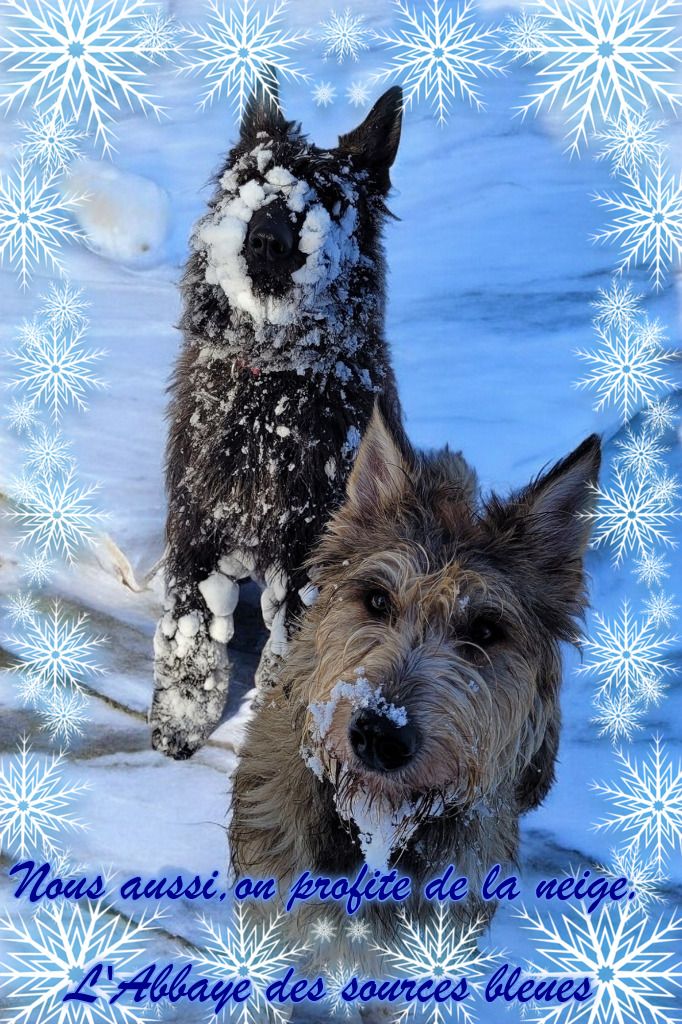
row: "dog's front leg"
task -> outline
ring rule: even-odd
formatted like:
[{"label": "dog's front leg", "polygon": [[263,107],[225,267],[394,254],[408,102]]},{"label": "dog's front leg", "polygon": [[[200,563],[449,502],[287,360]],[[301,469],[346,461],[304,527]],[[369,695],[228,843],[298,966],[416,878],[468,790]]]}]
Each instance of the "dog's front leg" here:
[{"label": "dog's front leg", "polygon": [[239,579],[249,575],[248,556],[234,554],[219,559],[213,571],[196,574],[192,577],[173,575],[168,577],[164,613],[157,626],[154,643],[155,667],[155,689],[150,718],[153,747],[176,759],[187,759],[205,740],[220,721],[227,696],[230,670],[227,646],[234,632],[233,614],[239,598]]},{"label": "dog's front leg", "polygon": [[265,695],[276,686],[282,657],[286,652],[289,635],[289,624],[287,620],[288,596],[288,578],[283,571],[273,567],[265,573],[265,587],[261,595],[261,610],[265,626],[269,631],[269,635],[264,646],[255,676],[255,683],[259,696]]},{"label": "dog's front leg", "polygon": [[261,607],[264,623],[269,631],[269,636],[264,646],[255,676],[256,688],[260,697],[265,696],[277,685],[282,662],[286,652],[297,614],[303,606],[311,605],[317,596],[317,589],[310,583],[298,591],[292,589],[289,577],[283,570],[274,568],[266,572],[265,587],[261,596]]}]

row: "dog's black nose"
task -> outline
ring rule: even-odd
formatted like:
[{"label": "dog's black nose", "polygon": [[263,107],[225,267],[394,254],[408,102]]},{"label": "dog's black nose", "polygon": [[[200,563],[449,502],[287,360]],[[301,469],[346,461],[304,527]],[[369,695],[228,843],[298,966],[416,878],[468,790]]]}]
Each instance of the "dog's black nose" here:
[{"label": "dog's black nose", "polygon": [[414,757],[418,746],[418,734],[416,728],[409,724],[401,726],[395,724],[390,718],[373,711],[360,711],[353,716],[349,729],[349,737],[352,749],[359,759],[369,768],[382,771],[393,771],[403,767]]},{"label": "dog's black nose", "polygon": [[254,212],[250,221],[247,239],[247,245],[250,257],[263,264],[273,265],[284,261],[290,256],[294,248],[295,236],[286,210],[275,204],[271,204]]}]

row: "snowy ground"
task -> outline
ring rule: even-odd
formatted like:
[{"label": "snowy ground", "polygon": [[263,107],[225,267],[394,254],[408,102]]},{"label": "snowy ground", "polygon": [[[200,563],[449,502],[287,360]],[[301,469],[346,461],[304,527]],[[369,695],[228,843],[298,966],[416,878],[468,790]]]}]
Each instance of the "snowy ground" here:
[{"label": "snowy ground", "polygon": [[[120,119],[114,167],[144,177],[167,194],[168,231],[159,245],[163,225],[144,221],[144,206],[126,212],[132,223],[122,242],[104,228],[96,253],[75,245],[65,249],[68,274],[91,302],[89,343],[108,352],[99,369],[110,387],[93,395],[89,412],[66,414],[62,430],[73,442],[82,482],[101,482],[97,502],[109,515],[105,531],[129,561],[140,591],[123,584],[104,542],[41,592],[41,602],[60,594],[69,610],[88,612],[93,629],[110,640],[97,656],[108,672],[92,681],[92,721],[69,748],[65,778],[91,786],[77,801],[77,815],[90,827],[67,835],[68,854],[80,865],[109,864],[121,874],[226,870],[225,827],[229,780],[245,715],[261,634],[253,605],[246,604],[234,649],[235,672],[226,719],[209,743],[187,763],[172,763],[151,750],[145,716],[152,692],[151,642],[159,605],[158,591],[143,582],[162,552],[163,497],[164,387],[177,350],[178,280],[189,230],[205,201],[204,185],[236,132],[224,103],[200,114],[196,108],[198,83],[162,70],[154,77],[170,116],[159,123],[133,114]],[[393,177],[395,187],[386,239],[389,268],[388,328],[409,434],[419,446],[450,444],[465,451],[487,489],[517,486],[594,430],[603,433],[608,458],[622,432],[617,416],[593,412],[594,396],[572,385],[585,372],[574,351],[592,345],[591,306],[599,287],[608,287],[616,253],[588,243],[605,218],[589,194],[611,187],[607,163],[566,158],[556,124],[512,118],[512,109],[526,90],[532,71],[517,66],[506,76],[486,81],[484,113],[459,102],[449,125],[440,130],[425,106],[408,113]],[[591,828],[610,809],[589,782],[617,777],[613,747],[592,722],[593,680],[573,674],[578,660],[569,653],[563,699],[565,721],[558,781],[545,805],[526,819],[523,832],[523,878],[528,889],[535,878],[608,861],[619,836]],[[682,753],[682,698],[678,680],[681,648],[677,643],[666,654],[676,667],[665,702],[651,710],[627,750],[642,757],[653,733],[661,732],[673,757]],[[283,86],[285,107],[323,145],[362,118],[343,101],[320,110],[304,88]],[[606,616],[615,615],[625,595],[638,607],[645,596],[628,567],[615,571],[605,551],[590,555],[594,605]],[[0,750],[7,755],[25,730],[35,750],[55,750],[34,713],[22,705],[11,675],[3,676]],[[0,273],[1,348],[12,347],[21,318],[32,316],[51,277],[38,274],[25,294],[8,271]],[[672,279],[657,296],[642,273],[632,278],[650,313],[666,323],[673,346],[680,338],[680,278]],[[530,954],[529,939],[511,913],[498,914],[490,941],[506,948],[517,962]],[[7,522],[1,524],[0,588],[6,596],[19,587],[16,551]],[[0,489],[6,491],[23,458],[15,437],[5,432],[0,440]],[[351,73],[319,60],[319,47],[305,60],[315,79],[337,80],[341,95]],[[178,906],[165,923],[170,935],[195,936],[190,907]],[[663,888],[668,901],[680,901],[682,864],[673,856]],[[321,13],[313,0],[296,0],[291,23],[305,25]],[[671,433],[667,462],[672,473],[682,471],[681,441]],[[16,131],[9,120],[0,130],[0,158],[7,162]],[[362,9],[373,24],[381,24],[385,4],[368,0]],[[190,21],[201,13],[193,0],[181,0],[174,13]],[[130,260],[132,230],[139,231],[150,252]],[[682,135],[668,131],[676,167],[682,165]],[[681,578],[680,549],[671,552],[673,584]],[[92,167],[84,169],[88,182],[102,179]],[[3,879],[7,910],[17,911]]]}]

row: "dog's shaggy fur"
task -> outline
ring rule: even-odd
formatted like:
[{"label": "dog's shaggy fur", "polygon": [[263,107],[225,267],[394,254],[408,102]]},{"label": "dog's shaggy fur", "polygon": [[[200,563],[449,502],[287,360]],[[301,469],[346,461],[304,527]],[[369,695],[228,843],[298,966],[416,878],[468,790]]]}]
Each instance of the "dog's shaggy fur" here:
[{"label": "dog's shaggy fur", "polygon": [[[599,438],[592,436],[563,461],[507,499],[480,500],[475,479],[461,457],[446,450],[432,455],[415,454],[374,414],[350,477],[346,503],[334,516],[312,560],[320,598],[306,614],[283,667],[279,688],[251,721],[235,777],[230,843],[236,874],[280,878],[285,887],[304,870],[326,875],[354,875],[364,859],[374,868],[387,863],[415,879],[414,891],[450,863],[470,878],[470,899],[456,905],[464,922],[482,921],[493,911],[476,896],[482,877],[492,865],[513,863],[517,855],[519,815],[540,804],[553,783],[560,728],[561,641],[576,642],[586,597],[583,561],[600,458]],[[383,763],[372,763],[361,731],[369,719],[388,740]],[[376,927],[396,922],[395,912],[370,911]],[[413,912],[427,912],[415,897]]]},{"label": "dog's shaggy fur", "polygon": [[[228,647],[241,578],[254,577],[265,589],[261,606],[272,635],[259,671],[266,678],[286,646],[290,625],[310,592],[304,562],[343,493],[356,451],[378,394],[394,429],[400,432],[400,411],[384,333],[385,273],[381,237],[392,165],[400,138],[402,98],[396,87],[379,100],[364,122],[329,151],[317,148],[263,96],[250,100],[238,141],[217,177],[217,187],[206,214],[196,226],[182,288],[184,345],[172,380],[167,457],[168,502],[165,610],[155,636],[155,691],[151,717],[153,746],[177,758],[189,757],[220,720],[229,679]],[[293,252],[282,261],[259,264],[251,233],[257,217],[278,217],[294,242]]]}]

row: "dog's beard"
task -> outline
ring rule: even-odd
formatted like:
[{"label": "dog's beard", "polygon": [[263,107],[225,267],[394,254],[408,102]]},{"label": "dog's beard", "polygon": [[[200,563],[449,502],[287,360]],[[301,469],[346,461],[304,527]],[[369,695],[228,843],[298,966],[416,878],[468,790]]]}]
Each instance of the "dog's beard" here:
[{"label": "dog's beard", "polygon": [[327,780],[332,787],[334,803],[340,819],[349,826],[353,824],[357,829],[364,860],[370,869],[386,871],[390,861],[397,862],[410,840],[422,824],[449,812],[460,805],[459,787],[454,783],[422,792],[388,781],[387,777],[380,774],[360,771],[333,755],[323,742],[301,746],[301,755],[308,766],[320,780]]}]

